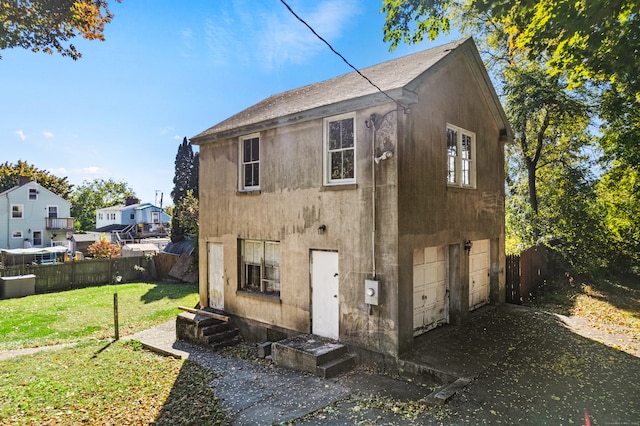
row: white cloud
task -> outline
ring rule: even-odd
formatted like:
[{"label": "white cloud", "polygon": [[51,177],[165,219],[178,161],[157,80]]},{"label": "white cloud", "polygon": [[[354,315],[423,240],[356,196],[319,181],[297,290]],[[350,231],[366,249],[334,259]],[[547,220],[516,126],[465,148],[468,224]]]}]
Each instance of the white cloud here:
[{"label": "white cloud", "polygon": [[22,130],[18,130],[14,133],[16,133],[22,141],[26,140],[27,138],[23,131]]},{"label": "white cloud", "polygon": [[44,131],[43,134],[44,137],[49,138],[54,138],[54,134],[52,132],[48,131]]},{"label": "white cloud", "polygon": [[[232,10],[222,10],[219,15],[206,20],[205,33],[208,47],[213,54],[214,63],[244,65],[255,61],[268,70],[281,67],[289,63],[298,64],[306,61],[328,47],[311,32],[303,23],[299,21],[279,2],[268,2],[266,5],[245,0],[235,0]],[[292,9],[303,19],[322,37],[330,43],[340,38],[355,15],[359,13],[360,0],[327,0],[318,2],[291,2]],[[254,46],[253,50],[246,46]]]},{"label": "white cloud", "polygon": [[160,129],[160,135],[165,135],[168,133],[173,132],[174,128],[175,127],[169,126],[167,126]]}]

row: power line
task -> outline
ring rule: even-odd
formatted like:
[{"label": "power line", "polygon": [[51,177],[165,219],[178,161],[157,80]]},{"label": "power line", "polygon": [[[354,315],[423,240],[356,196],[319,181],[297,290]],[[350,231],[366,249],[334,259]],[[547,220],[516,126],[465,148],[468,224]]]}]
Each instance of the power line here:
[{"label": "power line", "polygon": [[389,99],[404,109],[406,109],[401,103],[393,98],[384,91],[367,77],[364,75],[354,66],[342,55],[334,49],[332,45],[316,32],[306,21],[296,14],[291,7],[287,4],[285,0],[280,0],[283,5],[289,10],[291,14],[308,28],[314,35],[328,46],[332,52],[342,59],[345,63],[364,79],[381,93]]}]

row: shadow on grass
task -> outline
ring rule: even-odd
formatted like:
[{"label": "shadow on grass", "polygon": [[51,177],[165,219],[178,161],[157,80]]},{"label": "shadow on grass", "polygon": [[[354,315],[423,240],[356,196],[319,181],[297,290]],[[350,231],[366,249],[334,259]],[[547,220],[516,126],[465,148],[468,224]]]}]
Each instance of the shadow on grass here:
[{"label": "shadow on grass", "polygon": [[103,347],[98,350],[92,355],[91,359],[94,359],[98,357],[101,353],[109,348],[114,342],[115,341],[110,341],[103,346]]},{"label": "shadow on grass", "polygon": [[159,425],[223,425],[228,424],[224,411],[220,407],[219,402],[210,384],[217,377],[214,371],[206,369],[193,361],[185,360],[171,390],[158,415],[154,424]]},{"label": "shadow on grass", "polygon": [[198,291],[198,285],[191,283],[162,283],[160,284],[154,284],[145,294],[141,296],[140,300],[144,302],[145,304],[164,299],[179,299],[185,297]]}]

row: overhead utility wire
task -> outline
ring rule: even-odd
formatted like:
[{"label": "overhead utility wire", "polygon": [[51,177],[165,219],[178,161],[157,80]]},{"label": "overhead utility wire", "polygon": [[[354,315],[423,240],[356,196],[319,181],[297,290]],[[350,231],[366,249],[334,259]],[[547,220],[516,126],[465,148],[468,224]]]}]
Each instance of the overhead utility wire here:
[{"label": "overhead utility wire", "polygon": [[307,27],[314,35],[328,46],[331,50],[334,53],[338,56],[351,68],[371,85],[377,89],[381,93],[389,99],[404,109],[407,108],[389,95],[367,77],[364,75],[355,67],[342,55],[333,48],[332,45],[316,32],[306,21],[296,14],[291,7],[287,4],[285,0],[280,0],[283,5],[289,10],[291,14]]}]

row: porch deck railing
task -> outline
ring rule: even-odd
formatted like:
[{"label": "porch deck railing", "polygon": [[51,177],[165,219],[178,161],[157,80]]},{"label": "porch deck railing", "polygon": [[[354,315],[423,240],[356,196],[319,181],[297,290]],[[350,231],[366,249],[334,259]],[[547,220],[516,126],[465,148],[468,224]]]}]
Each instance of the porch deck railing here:
[{"label": "porch deck railing", "polygon": [[74,218],[52,218],[48,217],[46,220],[46,230],[74,230]]}]

